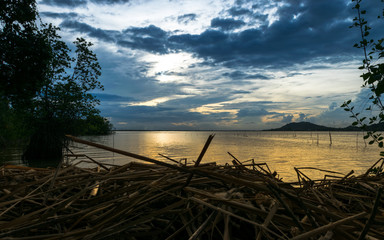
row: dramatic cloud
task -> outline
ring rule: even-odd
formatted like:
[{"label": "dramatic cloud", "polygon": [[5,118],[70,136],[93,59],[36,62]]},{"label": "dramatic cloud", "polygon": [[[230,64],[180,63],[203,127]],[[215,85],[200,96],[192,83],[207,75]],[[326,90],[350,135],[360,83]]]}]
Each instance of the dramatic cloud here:
[{"label": "dramatic cloud", "polygon": [[83,0],[42,0],[41,3],[42,4],[58,6],[63,7],[72,7],[83,6],[87,4],[87,1]]},{"label": "dramatic cloud", "polygon": [[190,22],[191,21],[195,21],[197,17],[197,15],[192,13],[190,14],[185,14],[177,17],[177,21],[180,23],[182,23],[186,24]]},{"label": "dramatic cloud", "polygon": [[[105,41],[114,41],[123,47],[148,51],[154,53],[164,54],[170,51],[187,51],[205,59],[210,59],[217,63],[224,63],[227,67],[256,66],[263,66],[278,68],[290,66],[316,60],[322,58],[337,57],[341,60],[349,59],[351,54],[355,52],[351,47],[358,37],[358,32],[348,28],[351,23],[350,18],[352,14],[351,9],[346,6],[343,0],[326,0],[305,4],[287,4],[279,8],[276,14],[280,18],[268,26],[267,20],[258,28],[250,28],[235,33],[227,31],[236,29],[245,25],[244,21],[231,18],[211,18],[211,27],[217,30],[208,29],[199,34],[171,34],[157,26],[151,25],[144,27],[134,27],[125,29],[119,34],[110,31],[92,27],[84,23],[67,20],[62,23],[61,27],[77,30]],[[177,17],[178,21],[183,23],[196,19],[196,14],[186,14]],[[232,7],[229,12],[235,12]],[[52,12],[51,16],[56,17]],[[48,17],[50,13],[45,13]]]},{"label": "dramatic cloud", "polygon": [[43,12],[39,13],[44,17],[55,18],[60,18],[65,19],[70,18],[68,19],[78,17],[78,14],[73,12],[69,13],[63,13],[47,12]]},{"label": "dramatic cloud", "polygon": [[294,117],[294,116],[290,114],[288,115],[283,116],[283,118],[281,122],[284,123],[291,123]]},{"label": "dramatic cloud", "polygon": [[266,75],[260,74],[249,74],[239,71],[234,71],[230,73],[224,73],[223,76],[228,77],[235,80],[253,79],[267,80],[273,78],[271,77]]},{"label": "dramatic cloud", "polygon": [[[317,1],[302,7],[297,7],[297,4],[286,5],[280,8],[277,12],[279,19],[269,26],[265,25],[258,28],[250,28],[238,33],[225,33],[220,31],[209,30],[197,35],[186,34],[171,36],[169,40],[178,44],[178,47],[183,50],[191,51],[204,58],[208,57],[218,62],[227,62],[229,66],[258,66],[262,65],[276,68],[297,64],[301,64],[307,61],[333,56],[342,56],[349,57],[351,53],[351,47],[358,37],[358,32],[348,28],[351,23],[348,19],[352,15],[350,9],[345,7],[345,1],[339,0],[334,1]],[[239,20],[220,19],[214,18],[211,25],[216,27],[221,26],[221,28],[226,30],[241,26],[243,22]]]},{"label": "dramatic cloud", "polygon": [[125,97],[117,95],[101,93],[96,93],[94,94],[93,94],[96,98],[102,101],[107,102],[121,102],[125,101],[126,102],[130,102],[134,101],[134,99],[130,97]]},{"label": "dramatic cloud", "polygon": [[216,28],[218,28],[225,31],[233,30],[241,27],[245,25],[245,22],[241,20],[229,19],[225,19],[215,18],[211,20],[211,27]]},{"label": "dramatic cloud", "polygon": [[[285,0],[277,1],[267,0],[245,1],[204,0],[188,1],[150,0],[143,1],[131,0],[39,0],[38,7],[44,21],[54,23],[61,27],[63,39],[69,43],[79,36],[89,39],[95,44],[93,48],[101,64],[103,74],[100,79],[106,91],[93,93],[101,102],[102,115],[109,117],[117,129],[263,129],[277,127],[293,121],[308,121],[329,126],[344,126],[350,124],[349,118],[339,107],[344,100],[353,99],[363,102],[364,97],[360,91],[361,73],[357,68],[361,61],[362,51],[351,46],[360,40],[358,29],[349,28],[356,13],[348,0]],[[373,30],[370,35],[374,38],[381,37],[382,20],[376,18],[382,8],[377,1],[365,1],[363,7],[369,13],[365,16]]]},{"label": "dramatic cloud", "polygon": [[276,113],[271,113],[267,111],[264,109],[241,109],[238,114],[239,117],[253,117],[258,116],[258,117],[274,114]]},{"label": "dramatic cloud", "polygon": [[242,8],[233,7],[228,10],[228,11],[230,15],[235,16],[249,15],[252,14],[252,11],[248,9]]},{"label": "dramatic cloud", "polygon": [[100,39],[104,41],[115,41],[114,35],[117,33],[114,31],[103,30],[98,28],[94,28],[91,26],[87,24],[76,21],[68,20],[64,20],[60,25],[61,28],[71,29],[78,32],[83,33],[87,33],[90,37],[94,37]]},{"label": "dramatic cloud", "polygon": [[131,1],[129,0],[86,0],[42,0],[41,2],[42,4],[58,6],[65,7],[74,7],[83,6],[87,5],[88,2],[90,2],[98,4],[121,4],[128,3]]},{"label": "dramatic cloud", "polygon": [[168,49],[166,39],[167,33],[161,29],[153,25],[142,28],[133,28],[125,29],[121,38],[117,43],[122,46],[130,48],[144,50],[155,53],[161,53],[163,54],[168,52]]}]

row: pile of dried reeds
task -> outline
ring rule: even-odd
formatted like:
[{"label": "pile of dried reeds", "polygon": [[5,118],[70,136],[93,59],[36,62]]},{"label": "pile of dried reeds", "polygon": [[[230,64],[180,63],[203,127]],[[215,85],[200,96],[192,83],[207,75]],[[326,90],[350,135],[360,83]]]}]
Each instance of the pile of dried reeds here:
[{"label": "pile of dried reeds", "polygon": [[367,173],[361,176],[348,175],[338,178],[326,178],[320,181],[312,181],[301,170],[297,169],[299,181],[295,183],[285,183],[278,179],[275,172],[271,172],[266,164],[258,164],[253,161],[241,162],[234,157],[233,163],[219,166],[214,163],[199,164],[209,143],[209,139],[194,166],[184,164],[163,162],[160,166],[155,160],[149,159],[156,164],[146,164],[134,162],[121,166],[109,166],[89,159],[98,165],[92,169],[79,168],[74,164],[68,165],[64,164],[55,169],[43,169],[15,166],[4,166],[0,168],[0,239],[249,239],[384,239],[383,199],[381,193],[384,180],[381,174],[382,166],[370,169]]}]

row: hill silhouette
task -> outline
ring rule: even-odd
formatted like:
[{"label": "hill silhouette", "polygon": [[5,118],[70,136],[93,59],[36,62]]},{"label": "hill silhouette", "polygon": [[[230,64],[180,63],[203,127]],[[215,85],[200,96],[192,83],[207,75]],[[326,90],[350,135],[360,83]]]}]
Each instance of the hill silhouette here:
[{"label": "hill silhouette", "polygon": [[[350,126],[343,128],[336,128],[319,125],[308,122],[293,122],[285,125],[279,128],[271,129],[265,131],[361,131],[361,129],[355,126]],[[367,127],[366,131],[384,131],[384,123],[380,123],[378,124],[374,124],[370,126]]]}]

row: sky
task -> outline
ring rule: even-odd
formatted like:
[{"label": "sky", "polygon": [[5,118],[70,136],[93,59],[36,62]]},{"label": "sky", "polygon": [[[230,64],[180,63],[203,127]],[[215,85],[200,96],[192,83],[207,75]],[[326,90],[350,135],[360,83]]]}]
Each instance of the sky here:
[{"label": "sky", "polygon": [[[357,69],[363,58],[362,50],[352,46],[360,40],[358,28],[349,28],[356,13],[350,0],[137,0],[38,0],[38,8],[43,22],[50,22],[61,28],[60,34],[69,46],[78,37],[83,37],[94,44],[92,50],[96,53],[102,69],[102,75],[99,79],[106,90],[93,92],[100,101],[101,115],[108,118],[116,129],[143,130],[259,130],[279,127],[291,122],[309,121],[313,123],[334,127],[345,127],[353,122],[340,106],[344,101],[352,99],[358,109],[364,108],[369,91],[362,89],[361,70]],[[374,30],[382,28],[382,23],[376,17],[384,5],[378,0],[364,1],[363,7],[368,13],[367,17]]]}]

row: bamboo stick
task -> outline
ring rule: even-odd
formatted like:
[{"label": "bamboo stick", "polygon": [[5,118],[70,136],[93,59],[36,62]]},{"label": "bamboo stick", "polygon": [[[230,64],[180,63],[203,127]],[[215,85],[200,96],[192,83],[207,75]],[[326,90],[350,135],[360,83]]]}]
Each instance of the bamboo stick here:
[{"label": "bamboo stick", "polygon": [[381,203],[380,199],[383,189],[384,188],[380,187],[377,192],[377,193],[374,205],[371,212],[370,217],[369,217],[367,222],[365,226],[358,239],[359,240],[363,240],[367,234],[369,229],[370,228],[372,223],[374,220],[375,216],[377,212],[377,208],[378,208],[380,201]]},{"label": "bamboo stick", "polygon": [[299,240],[308,239],[319,234],[329,230],[332,229],[336,228],[338,226],[354,220],[360,218],[365,217],[367,214],[364,212],[362,212],[357,214],[340,220],[332,223],[330,223],[324,226],[322,226],[313,230],[306,232],[292,238],[291,240]]},{"label": "bamboo stick", "polygon": [[[211,136],[210,134],[199,156],[196,162],[195,163],[194,167],[197,167],[200,163],[208,148],[211,142],[215,135],[213,133]],[[188,186],[193,176],[193,173],[191,173],[188,178],[184,186],[184,187]]]}]

